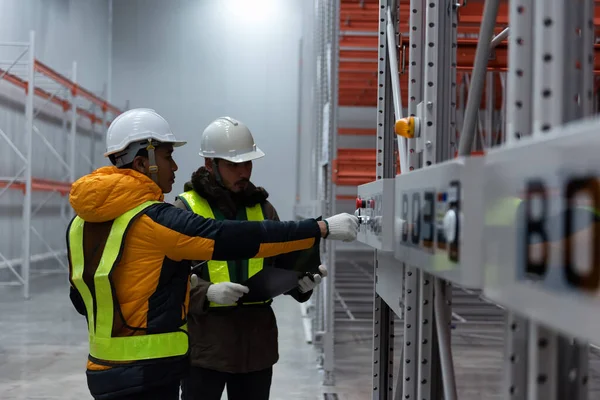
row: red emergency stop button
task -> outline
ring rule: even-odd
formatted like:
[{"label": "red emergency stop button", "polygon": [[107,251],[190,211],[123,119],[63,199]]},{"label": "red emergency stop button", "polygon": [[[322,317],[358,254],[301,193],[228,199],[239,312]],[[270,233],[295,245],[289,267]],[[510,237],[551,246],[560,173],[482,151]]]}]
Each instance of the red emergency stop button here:
[{"label": "red emergency stop button", "polygon": [[356,209],[365,208],[366,208],[366,201],[360,198],[357,198],[356,201]]}]

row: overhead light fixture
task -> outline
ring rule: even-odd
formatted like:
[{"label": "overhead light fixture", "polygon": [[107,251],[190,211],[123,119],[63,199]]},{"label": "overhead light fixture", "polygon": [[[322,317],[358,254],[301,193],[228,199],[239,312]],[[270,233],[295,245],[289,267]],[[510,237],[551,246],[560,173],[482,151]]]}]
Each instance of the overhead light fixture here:
[{"label": "overhead light fixture", "polygon": [[222,0],[225,9],[229,16],[238,21],[246,21],[254,23],[261,22],[267,22],[276,15],[276,10],[278,6],[278,1],[274,0]]}]

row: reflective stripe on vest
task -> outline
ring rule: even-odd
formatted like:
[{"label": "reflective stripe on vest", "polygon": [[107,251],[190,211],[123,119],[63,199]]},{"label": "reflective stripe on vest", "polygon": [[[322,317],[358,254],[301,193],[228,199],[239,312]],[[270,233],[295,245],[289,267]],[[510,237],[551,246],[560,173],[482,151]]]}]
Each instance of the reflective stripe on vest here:
[{"label": "reflective stripe on vest", "polygon": [[[179,194],[178,198],[185,202],[189,209],[196,214],[205,218],[216,219],[214,214],[208,201],[192,190]],[[211,260],[207,263],[210,280],[212,283],[231,282],[228,261],[221,261]],[[263,221],[264,217],[260,203],[252,207],[246,207],[246,216],[248,221]],[[248,260],[248,279],[263,269],[264,258],[253,258]],[[226,307],[231,306],[210,302],[209,307]],[[270,300],[262,302],[250,302],[242,304],[263,304],[269,302]]]},{"label": "reflective stripe on vest", "polygon": [[[153,201],[148,201],[123,214],[114,220],[94,277],[94,284],[95,296],[92,296],[89,288],[83,279],[85,261],[84,256],[83,241],[84,221],[79,217],[74,218],[69,231],[69,246],[72,268],[71,280],[84,301],[88,318],[89,352],[90,356],[100,360],[121,362],[153,359],[185,355],[188,350],[188,343],[187,326],[182,326],[180,331],[168,333],[140,335],[120,337],[112,337],[114,311],[115,307],[112,287],[109,276],[120,254],[127,228],[133,219],[140,213],[150,206],[159,202]],[[96,302],[94,315],[94,297]]]}]

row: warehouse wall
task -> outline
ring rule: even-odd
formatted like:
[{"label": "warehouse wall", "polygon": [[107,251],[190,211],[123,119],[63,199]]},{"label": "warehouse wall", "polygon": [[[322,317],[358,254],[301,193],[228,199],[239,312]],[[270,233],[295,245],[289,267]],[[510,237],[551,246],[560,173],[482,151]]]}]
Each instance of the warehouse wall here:
[{"label": "warehouse wall", "polygon": [[302,34],[301,67],[300,112],[300,128],[298,144],[299,165],[298,172],[298,203],[305,203],[316,198],[314,178],[316,175],[315,154],[317,135],[317,127],[315,102],[316,98],[313,90],[316,80],[316,58],[314,42],[315,17],[313,1],[303,1],[302,18]]},{"label": "warehouse wall", "polygon": [[[108,4],[106,0],[1,0],[0,5],[0,42],[29,41],[29,30],[35,30],[35,57],[60,73],[69,75],[73,60],[78,62],[78,83],[99,94],[106,87],[108,64]],[[23,193],[16,190],[8,190],[0,199],[0,252],[8,259],[21,258],[22,216]],[[62,210],[66,210],[67,200],[55,194],[43,205],[49,193],[34,192],[32,197],[33,209],[41,207],[32,225],[53,249],[64,249],[66,222],[60,217]],[[24,133],[25,129],[24,103],[25,97],[24,91],[2,80],[0,84],[0,129],[15,142],[18,149],[25,153]],[[36,99],[36,103],[42,110],[34,122],[41,133],[54,147],[59,154],[66,156],[68,149],[68,137],[64,132],[63,123],[64,113],[56,107]],[[34,160],[32,173],[33,177],[57,180],[65,179],[68,173],[38,136],[34,134],[33,147]],[[81,121],[76,141],[78,152],[76,175],[79,176],[91,170],[84,157],[91,158],[91,146],[88,121]],[[14,177],[23,166],[23,162],[1,137],[0,139],[0,177]],[[0,46],[0,68],[5,69],[23,52],[21,48]],[[32,233],[31,254],[48,252],[47,247]],[[102,134],[97,134],[98,141],[94,153],[97,166],[102,162]],[[32,265],[32,269],[56,268],[56,262],[48,260]],[[6,281],[11,275],[0,257],[0,280]],[[25,78],[25,69],[18,65],[11,71]],[[54,87],[38,79],[40,86],[51,92],[56,91]]]},{"label": "warehouse wall", "polygon": [[197,155],[199,135],[207,124],[218,116],[229,115],[246,123],[250,128],[258,145],[268,156],[254,162],[253,179],[255,183],[266,187],[270,194],[270,199],[283,219],[291,218],[295,199],[296,180],[297,92],[299,42],[302,30],[302,5],[306,0],[277,1],[273,0],[254,1],[240,0],[216,1],[181,0],[130,0],[114,2],[113,83],[112,93],[115,100],[130,100],[130,107],[151,107],[167,118],[177,136],[189,141],[189,145],[177,150],[175,157],[179,164],[174,192],[166,198],[171,202],[195,169],[205,161]]}]

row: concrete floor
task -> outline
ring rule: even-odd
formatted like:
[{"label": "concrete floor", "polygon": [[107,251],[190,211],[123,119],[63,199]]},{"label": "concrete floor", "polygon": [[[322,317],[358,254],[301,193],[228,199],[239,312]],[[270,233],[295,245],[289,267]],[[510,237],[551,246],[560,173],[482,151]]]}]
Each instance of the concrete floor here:
[{"label": "concrete floor", "polygon": [[[16,287],[0,287],[0,400],[77,400],[90,399],[85,380],[85,366],[87,350],[87,336],[84,318],[73,310],[68,297],[68,286],[65,276],[55,276],[36,277],[31,283],[31,299],[26,301],[21,297],[21,289]],[[283,297],[276,300],[275,305],[280,331],[280,362],[275,366],[271,399],[319,399],[332,388],[321,388],[321,376],[317,367],[317,354],[305,340],[300,308],[292,298]]]},{"label": "concrete floor", "polygon": [[[74,311],[68,298],[68,285],[64,274],[34,278],[31,287],[32,298],[27,301],[22,299],[20,288],[0,287],[0,399],[5,400],[79,400],[91,398],[87,390],[84,371],[87,351],[85,320]],[[280,327],[280,362],[275,366],[271,400],[314,400],[319,399],[362,400],[371,398],[372,382],[371,374],[372,298],[366,291],[373,285],[364,277],[369,265],[363,265],[357,274],[357,266],[351,267],[338,267],[338,284],[335,289],[340,295],[336,309],[336,387],[321,386],[322,377],[317,367],[317,352],[305,340],[300,308],[293,299],[285,297],[276,299],[274,306]],[[494,400],[500,398],[503,347],[501,326],[491,327],[477,324],[479,315],[492,313],[490,304],[483,313],[479,304],[474,308],[469,299],[456,297],[456,309],[461,316],[471,320],[474,324],[458,324],[453,333],[453,352],[460,400]],[[591,399],[599,398],[598,357],[594,355],[590,367]],[[402,323],[397,322],[394,370],[395,375],[400,365],[398,358],[402,341]],[[347,293],[348,286],[353,286],[354,298]]]}]

